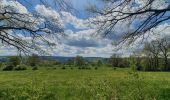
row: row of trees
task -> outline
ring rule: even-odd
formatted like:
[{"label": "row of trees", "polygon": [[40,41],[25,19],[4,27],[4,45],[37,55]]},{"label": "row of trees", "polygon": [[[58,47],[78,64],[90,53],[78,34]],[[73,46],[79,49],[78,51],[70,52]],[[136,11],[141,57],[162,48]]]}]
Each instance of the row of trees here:
[{"label": "row of trees", "polygon": [[37,66],[42,66],[46,67],[55,66],[62,66],[77,67],[81,69],[88,69],[89,67],[93,67],[97,68],[101,66],[108,66],[113,67],[126,68],[130,67],[134,70],[153,71],[170,71],[170,59],[168,58],[169,56],[170,46],[167,38],[164,39],[158,40],[156,40],[151,42],[145,43],[145,45],[141,53],[135,54],[129,57],[123,57],[119,54],[114,54],[108,59],[104,63],[104,61],[100,59],[95,59],[97,60],[90,61],[86,59],[81,56],[77,56],[68,60],[67,62],[63,63],[60,62],[55,60],[45,60],[41,58],[37,55],[33,54],[34,55],[24,58],[23,58],[16,56],[10,57],[8,62],[7,64],[8,66],[6,67],[11,67],[8,69],[16,68],[20,65],[32,66],[33,68]]},{"label": "row of trees", "polygon": [[99,59],[92,61],[85,60],[82,56],[75,56],[77,57],[68,60],[65,64],[70,66],[71,68],[71,66],[78,67],[82,69],[90,68],[88,67],[91,66],[97,68],[103,65],[103,62]]},{"label": "row of trees", "polygon": [[[144,46],[143,50],[141,50],[141,52],[134,53],[134,54],[127,58],[122,58],[121,55],[115,54],[112,55],[109,61],[110,61],[110,64],[115,67],[134,67],[133,65],[137,66],[134,68],[138,70],[153,71],[170,71],[170,58],[169,60],[170,54],[170,39],[168,37],[164,37],[166,38],[158,39],[154,40],[150,42],[146,42]],[[131,63],[133,62],[134,64]]]},{"label": "row of trees", "polygon": [[8,61],[3,64],[2,63],[2,67],[4,64],[3,70],[26,70],[28,66],[32,67],[33,69],[35,68],[37,69],[39,67],[63,67],[61,68],[65,69],[65,67],[72,67],[70,68],[76,67],[80,69],[90,69],[91,67],[95,67],[95,69],[99,69],[97,68],[103,65],[103,64],[101,60],[97,60],[90,62],[86,60],[81,56],[78,56],[74,58],[68,60],[68,61],[64,63],[58,62],[60,61],[48,59],[46,60],[42,58],[37,55],[33,54],[32,56],[26,57],[22,57],[24,58],[17,56],[15,56],[9,57]]},{"label": "row of trees", "polygon": [[147,66],[147,69],[150,70],[157,70],[161,68],[159,67],[162,67],[161,70],[168,71],[170,70],[170,67],[168,59],[170,51],[170,43],[169,38],[164,38],[162,39],[158,39],[153,41],[149,43],[146,43],[144,48],[143,51],[145,58],[146,59],[145,66]]},{"label": "row of trees", "polygon": [[37,67],[37,66],[40,62],[40,58],[36,55],[33,54],[33,55],[27,58],[23,58],[18,56],[13,56],[9,57],[8,61],[6,62],[5,62],[3,70],[5,71],[14,70],[26,70],[27,68],[27,66],[32,66],[33,70],[38,68]]}]

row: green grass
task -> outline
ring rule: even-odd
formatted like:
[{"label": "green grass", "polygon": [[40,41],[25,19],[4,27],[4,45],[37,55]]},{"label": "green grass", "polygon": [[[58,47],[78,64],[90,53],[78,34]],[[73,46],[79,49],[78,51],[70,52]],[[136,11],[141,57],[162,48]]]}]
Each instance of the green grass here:
[{"label": "green grass", "polygon": [[0,100],[169,100],[170,96],[170,73],[166,72],[132,72],[128,69],[120,69],[114,70],[110,68],[100,68],[97,70],[92,69],[90,70],[80,70],[76,68],[73,69],[67,68],[64,70],[60,68],[55,69],[51,68],[39,68],[39,70],[34,71],[30,70],[22,71],[12,71],[8,72],[0,71]]}]

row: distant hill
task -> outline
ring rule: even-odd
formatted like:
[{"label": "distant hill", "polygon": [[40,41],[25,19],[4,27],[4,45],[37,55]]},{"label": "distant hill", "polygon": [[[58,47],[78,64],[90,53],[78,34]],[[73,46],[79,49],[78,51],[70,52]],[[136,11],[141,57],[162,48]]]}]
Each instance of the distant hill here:
[{"label": "distant hill", "polygon": [[[68,61],[69,59],[73,59],[75,57],[69,57],[55,56],[41,56],[40,58],[44,60],[56,60],[62,63],[64,63]],[[95,57],[84,57],[85,60],[91,62],[91,61],[100,60],[104,63],[106,63],[108,59],[109,58]],[[9,56],[0,56],[0,62],[4,62],[8,61]]]},{"label": "distant hill", "polygon": [[[42,56],[41,58],[45,60],[56,60],[63,63],[67,62],[69,59],[72,59],[76,57],[69,57],[55,56]],[[100,60],[104,63],[106,63],[108,59],[109,58],[95,57],[84,57],[85,60],[91,62],[91,61]]]}]

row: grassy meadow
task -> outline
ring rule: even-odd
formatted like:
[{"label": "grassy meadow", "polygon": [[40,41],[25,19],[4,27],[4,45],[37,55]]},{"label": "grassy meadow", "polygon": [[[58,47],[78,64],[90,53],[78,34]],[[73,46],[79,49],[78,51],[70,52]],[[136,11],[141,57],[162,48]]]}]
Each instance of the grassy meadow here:
[{"label": "grassy meadow", "polygon": [[170,72],[133,72],[128,69],[117,69],[115,70],[111,68],[101,67],[97,70],[93,69],[89,70],[81,70],[76,68],[70,69],[68,66],[66,69],[56,68],[51,68],[39,67],[39,70],[34,71],[30,69],[23,71],[0,71],[0,100],[170,100]]}]

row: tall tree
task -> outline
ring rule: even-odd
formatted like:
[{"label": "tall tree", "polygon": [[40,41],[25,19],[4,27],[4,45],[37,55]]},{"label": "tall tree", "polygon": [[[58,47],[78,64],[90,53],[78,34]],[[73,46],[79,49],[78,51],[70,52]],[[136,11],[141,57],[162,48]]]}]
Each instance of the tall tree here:
[{"label": "tall tree", "polygon": [[121,62],[120,55],[118,54],[114,54],[110,57],[109,62],[112,66],[113,67],[119,67],[119,63]]},{"label": "tall tree", "polygon": [[30,55],[27,61],[28,64],[33,67],[37,66],[40,62],[41,60],[39,56],[35,54],[31,54],[33,55],[31,57]]},{"label": "tall tree", "polygon": [[169,52],[170,44],[170,38],[164,37],[166,38],[164,38],[160,40],[159,41],[159,46],[161,53],[159,54],[163,57],[164,61],[164,70],[168,71],[169,69],[170,71],[170,68],[168,64],[168,60],[169,54],[170,50]]},{"label": "tall tree", "polygon": [[81,67],[85,65],[85,61],[83,57],[81,56],[77,56],[74,58],[74,62],[75,66]]},{"label": "tall tree", "polygon": [[151,68],[149,69],[155,71],[158,69],[159,65],[159,53],[160,55],[159,42],[157,41],[153,41],[149,43],[146,43],[144,49],[144,50],[146,57],[147,55],[150,61],[150,66],[147,66]]}]

